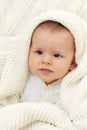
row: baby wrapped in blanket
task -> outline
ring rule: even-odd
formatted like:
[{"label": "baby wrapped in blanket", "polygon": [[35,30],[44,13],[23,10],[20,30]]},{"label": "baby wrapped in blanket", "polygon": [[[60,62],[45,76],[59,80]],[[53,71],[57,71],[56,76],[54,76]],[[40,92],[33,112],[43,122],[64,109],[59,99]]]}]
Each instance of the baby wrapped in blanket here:
[{"label": "baby wrapped in blanket", "polygon": [[71,71],[76,67],[75,54],[75,46],[74,39],[70,31],[61,24],[55,21],[48,20],[50,21],[45,21],[38,25],[34,31],[32,36],[31,38],[29,54],[29,58],[28,62],[29,66],[29,71],[30,71],[27,83],[23,91],[23,93],[21,96],[21,101],[35,101],[33,102],[41,101],[45,101],[53,103],[58,103],[60,99],[60,89],[63,78]]},{"label": "baby wrapped in blanket", "polygon": [[[51,11],[45,12],[41,14],[36,18],[32,21],[32,24],[27,26],[23,33],[19,36],[14,37],[2,38],[0,40],[0,47],[1,51],[0,55],[3,62],[1,71],[0,92],[0,107],[1,105],[0,114],[0,129],[7,130],[37,130],[35,129],[42,130],[46,130],[50,129],[55,130],[83,130],[87,129],[87,123],[86,125],[87,119],[87,84],[87,35],[87,24],[84,20],[77,16],[73,14],[67,12],[55,10],[56,11]],[[40,102],[36,103],[36,102],[19,103],[19,95],[24,89],[25,84],[27,80],[29,72],[28,71],[28,64],[27,66],[29,47],[31,40],[32,34],[35,29],[41,23],[48,20],[53,21],[55,21],[61,24],[67,29],[64,30],[68,29],[68,32],[67,32],[74,44],[71,44],[75,46],[75,50],[71,51],[76,53],[75,54],[74,56],[72,52],[72,55],[68,64],[68,68],[65,72],[60,86],[60,94],[58,106],[56,100],[56,105],[48,102]],[[60,78],[54,78],[54,80],[48,80],[44,79],[44,81],[47,85],[59,79]],[[48,70],[41,69],[42,74],[43,73],[48,74]],[[55,57],[60,57],[59,54],[54,52],[53,55]],[[39,49],[38,53],[42,55],[42,51],[40,50]],[[68,44],[72,42],[66,41],[67,45]],[[8,43],[8,47],[7,49],[7,45]]]}]

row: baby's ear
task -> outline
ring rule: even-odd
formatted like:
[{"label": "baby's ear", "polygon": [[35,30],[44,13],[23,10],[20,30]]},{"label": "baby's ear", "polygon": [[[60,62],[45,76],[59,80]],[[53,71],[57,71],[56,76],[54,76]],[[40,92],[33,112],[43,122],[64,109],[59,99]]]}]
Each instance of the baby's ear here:
[{"label": "baby's ear", "polygon": [[75,61],[75,58],[73,58],[73,59],[70,66],[69,71],[72,71],[77,65]]}]

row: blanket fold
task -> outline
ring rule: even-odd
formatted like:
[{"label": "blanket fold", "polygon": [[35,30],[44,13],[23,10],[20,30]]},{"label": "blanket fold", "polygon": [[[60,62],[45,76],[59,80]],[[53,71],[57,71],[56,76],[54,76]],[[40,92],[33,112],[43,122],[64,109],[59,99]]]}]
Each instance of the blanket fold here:
[{"label": "blanket fold", "polygon": [[[40,123],[46,123],[47,125],[51,125],[50,127],[52,130],[53,126],[56,130],[58,127],[58,125],[60,129],[65,130],[65,129],[70,130],[72,127],[72,130],[76,130],[75,129],[72,125],[71,122],[66,114],[66,113],[62,112],[64,111],[60,109],[56,106],[49,103],[45,103],[45,102],[43,103],[23,103],[11,105],[7,106],[8,107],[1,108],[0,115],[1,115],[0,118],[0,128],[3,128],[3,130],[10,130],[8,129],[14,130],[21,129],[21,128],[26,126],[29,125],[30,125],[30,128],[32,128],[32,124],[37,123],[40,125]],[[5,119],[4,116],[2,115],[6,115]],[[29,130],[29,126],[28,127]],[[52,129],[51,127],[52,125]],[[59,118],[60,117],[62,118]],[[5,125],[6,124],[8,125]],[[43,126],[42,127],[43,129]]]}]

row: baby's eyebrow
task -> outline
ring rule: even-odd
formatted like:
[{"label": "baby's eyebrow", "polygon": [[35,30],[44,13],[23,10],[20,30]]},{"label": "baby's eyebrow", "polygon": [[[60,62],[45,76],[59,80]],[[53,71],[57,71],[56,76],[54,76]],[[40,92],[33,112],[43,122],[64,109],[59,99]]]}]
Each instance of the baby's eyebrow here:
[{"label": "baby's eyebrow", "polygon": [[35,46],[35,49],[42,50],[43,50],[43,48]]}]

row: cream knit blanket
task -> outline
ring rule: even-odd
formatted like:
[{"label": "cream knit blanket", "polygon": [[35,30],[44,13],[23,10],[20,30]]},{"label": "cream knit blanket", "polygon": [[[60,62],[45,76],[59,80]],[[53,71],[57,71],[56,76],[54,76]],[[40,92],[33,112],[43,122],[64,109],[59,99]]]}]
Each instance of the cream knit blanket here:
[{"label": "cream knit blanket", "polygon": [[[20,35],[13,37],[0,37],[0,78],[1,76],[0,83],[0,107],[1,105],[0,114],[0,130],[87,130],[87,75],[87,23],[79,17],[73,14],[67,12],[54,10],[56,11],[51,11],[45,12],[41,14],[31,22],[31,26],[30,23],[23,31]],[[76,51],[75,55],[76,57],[76,61],[78,65],[76,69],[69,73],[64,79],[61,86],[60,93],[60,97],[61,99],[59,104],[58,105],[54,105],[49,103],[18,103],[17,95],[22,91],[27,78],[29,72],[27,63],[28,57],[29,46],[31,38],[32,33],[36,26],[40,23],[46,20],[52,20],[57,21],[63,24],[70,30],[73,35],[75,39],[75,43]]]}]

